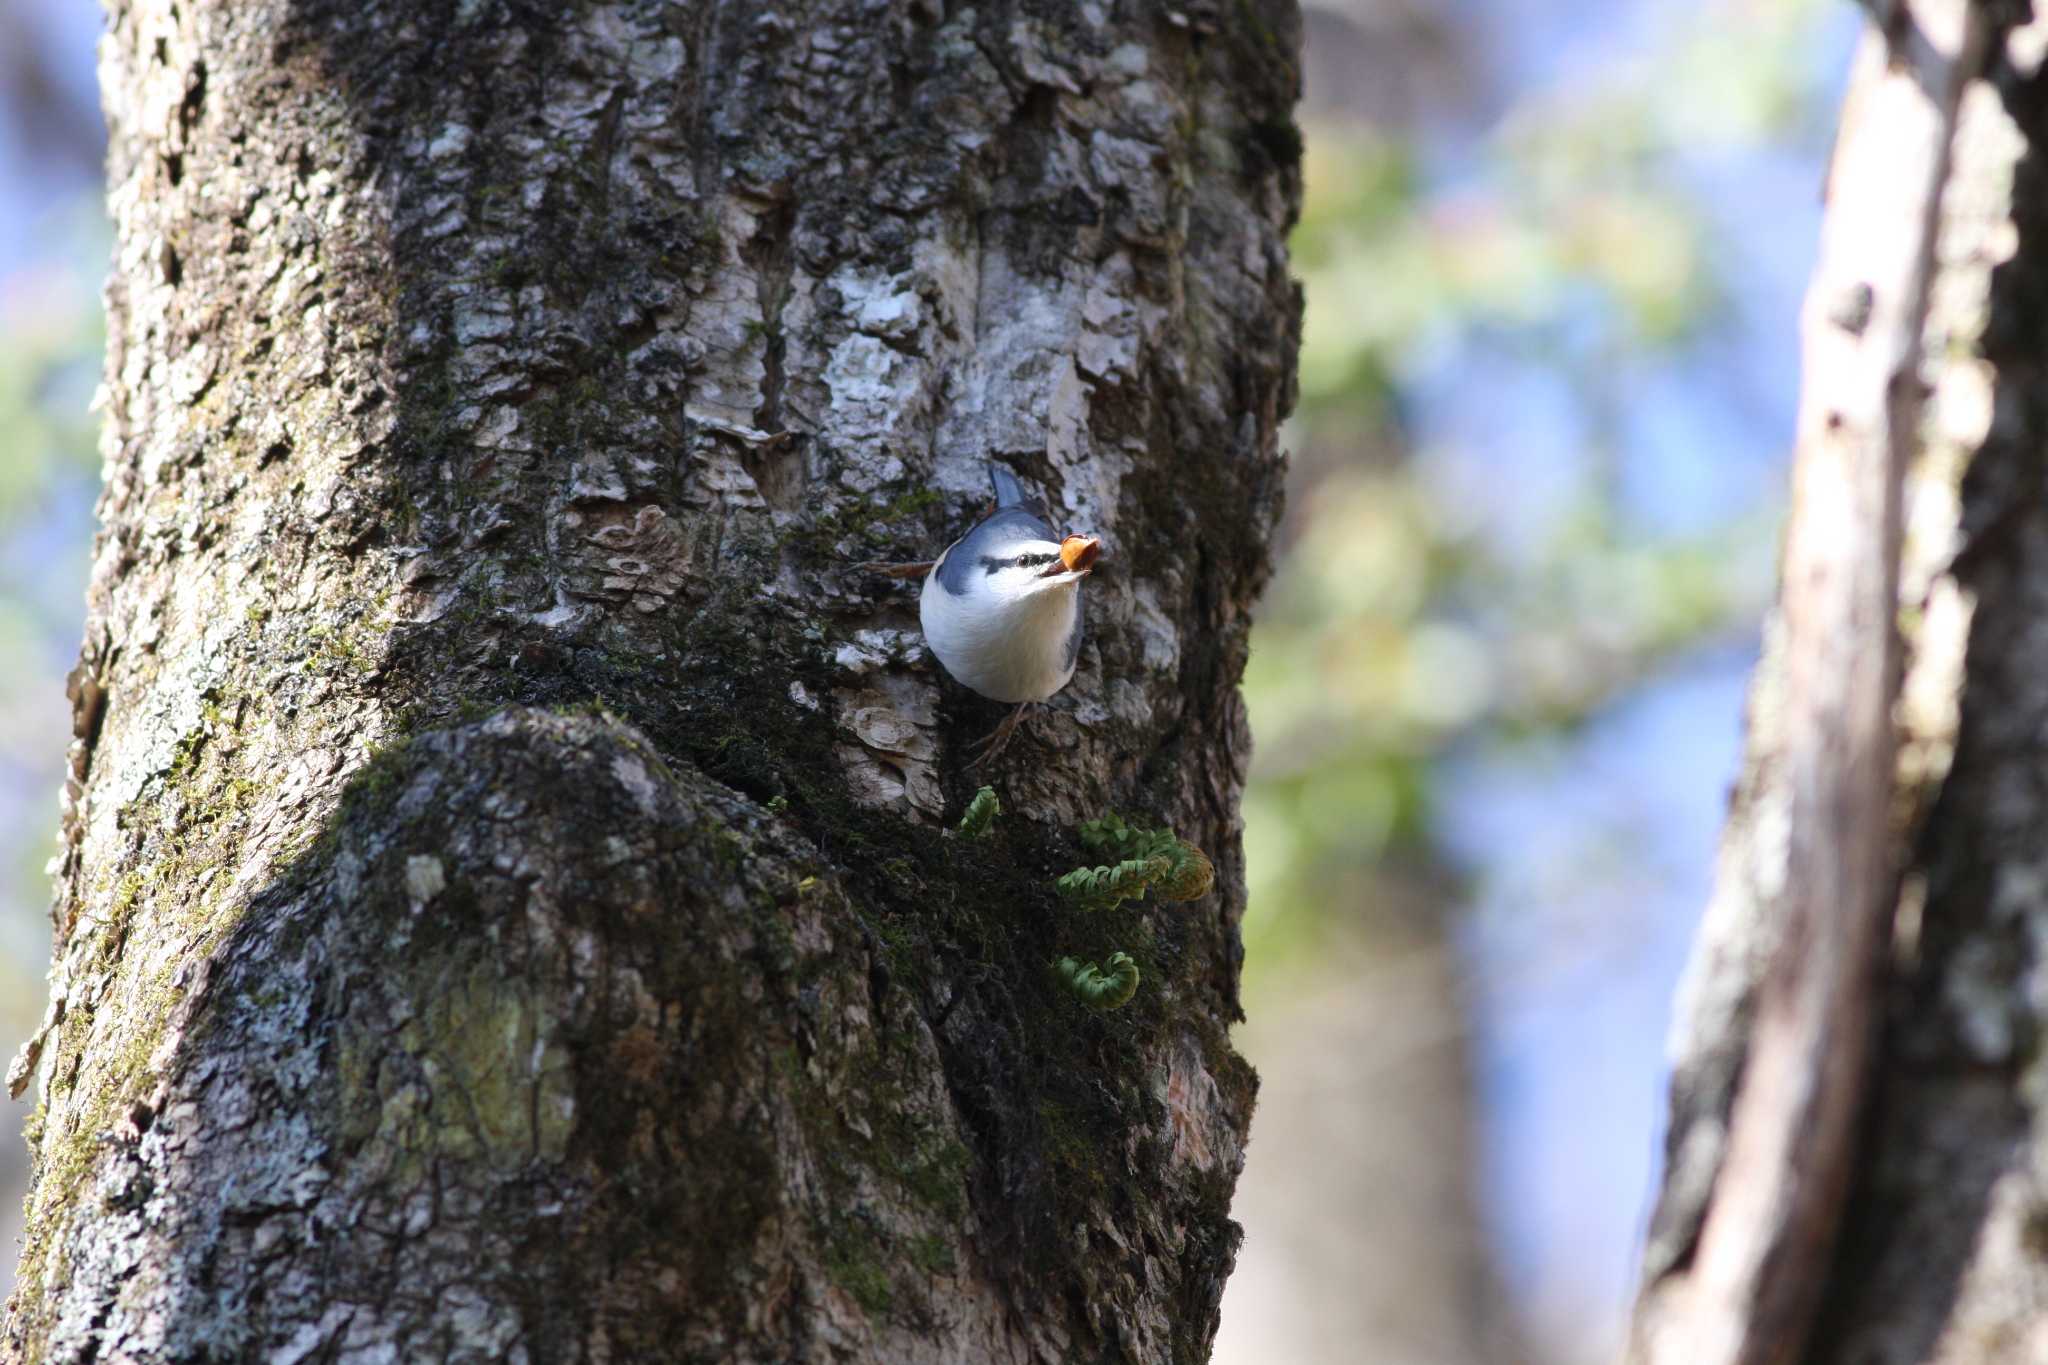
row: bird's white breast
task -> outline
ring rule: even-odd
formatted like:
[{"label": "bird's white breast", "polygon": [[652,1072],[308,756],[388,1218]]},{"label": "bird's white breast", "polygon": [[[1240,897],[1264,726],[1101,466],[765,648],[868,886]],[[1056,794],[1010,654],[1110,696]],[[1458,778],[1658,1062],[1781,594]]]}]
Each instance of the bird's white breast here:
[{"label": "bird's white breast", "polygon": [[936,572],[926,577],[920,600],[921,625],[929,647],[952,676],[976,692],[997,701],[1014,703],[1044,701],[1071,681],[1075,665],[1068,655],[1068,644],[1079,608],[1079,583],[1069,583],[1006,601],[987,593],[951,594],[940,584]]}]

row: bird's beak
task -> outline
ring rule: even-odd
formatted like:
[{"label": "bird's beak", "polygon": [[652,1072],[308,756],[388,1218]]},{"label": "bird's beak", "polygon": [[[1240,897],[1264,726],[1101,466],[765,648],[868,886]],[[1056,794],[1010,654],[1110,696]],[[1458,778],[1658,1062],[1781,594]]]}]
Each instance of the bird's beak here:
[{"label": "bird's beak", "polygon": [[1052,577],[1065,573],[1080,577],[1089,573],[1100,552],[1100,538],[1090,536],[1070,535],[1062,541],[1058,563],[1047,568],[1042,576]]}]

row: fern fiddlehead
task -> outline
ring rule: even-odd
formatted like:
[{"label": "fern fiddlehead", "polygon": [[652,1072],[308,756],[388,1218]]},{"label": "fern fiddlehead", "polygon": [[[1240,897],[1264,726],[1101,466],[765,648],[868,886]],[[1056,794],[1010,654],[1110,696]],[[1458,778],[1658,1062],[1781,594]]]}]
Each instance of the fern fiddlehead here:
[{"label": "fern fiddlehead", "polygon": [[1117,860],[1097,867],[1075,869],[1055,882],[1062,895],[1092,908],[1111,908],[1124,899],[1139,899],[1149,890],[1162,901],[1180,902],[1199,898],[1213,886],[1214,868],[1202,850],[1178,838],[1171,830],[1149,830],[1131,825],[1113,813],[1080,825],[1078,833],[1084,849],[1097,856]]},{"label": "fern fiddlehead", "polygon": [[[1108,910],[1127,900],[1141,899],[1149,892],[1164,902],[1194,901],[1212,889],[1214,866],[1201,849],[1184,841],[1168,829],[1153,830],[1133,825],[1113,812],[1083,823],[1076,832],[1085,851],[1106,861],[1099,865],[1077,868],[1057,878],[1055,885],[1062,898],[1090,910]],[[1136,962],[1127,953],[1115,952],[1100,967],[1066,956],[1054,963],[1057,975],[1080,1000],[1099,1009],[1115,1009],[1131,1001],[1141,978]]]},{"label": "fern fiddlehead", "polygon": [[1136,992],[1140,976],[1136,962],[1126,953],[1114,952],[1101,967],[1070,957],[1061,958],[1055,965],[1055,971],[1071,991],[1085,1003],[1103,1009],[1116,1009],[1129,1002]]}]

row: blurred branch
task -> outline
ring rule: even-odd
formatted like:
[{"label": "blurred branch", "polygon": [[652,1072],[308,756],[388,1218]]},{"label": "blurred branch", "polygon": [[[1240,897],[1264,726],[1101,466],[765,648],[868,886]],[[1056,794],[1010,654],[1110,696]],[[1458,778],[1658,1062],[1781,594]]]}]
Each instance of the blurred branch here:
[{"label": "blurred branch", "polygon": [[103,126],[97,106],[56,79],[51,63],[53,44],[47,41],[40,22],[23,0],[0,0],[0,116],[16,127],[19,142],[34,155],[60,163],[67,169],[82,176],[97,177],[101,170],[104,148]]},{"label": "blurred branch", "polygon": [[1697,945],[1680,1026],[1665,1183],[1652,1226],[1631,1349],[1639,1365],[1767,1365],[1799,1358],[1827,1272],[1850,1173],[1874,1024],[1874,968],[1897,879],[1892,831],[1901,488],[1925,393],[1917,379],[1939,209],[1963,87],[1981,72],[1989,20],[1972,0],[1916,0],[1906,21],[1936,64],[1877,33],[1866,38],[1842,115],[1820,255],[1803,318],[1805,382],[1776,637],[1755,685],[1746,768],[1725,836],[1715,898]]}]

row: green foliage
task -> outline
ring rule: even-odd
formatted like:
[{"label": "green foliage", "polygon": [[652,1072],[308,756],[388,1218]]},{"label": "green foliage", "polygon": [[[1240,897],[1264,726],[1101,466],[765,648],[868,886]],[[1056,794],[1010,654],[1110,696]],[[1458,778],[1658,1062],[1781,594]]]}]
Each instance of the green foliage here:
[{"label": "green foliage", "polygon": [[1097,1008],[1116,1009],[1129,1002],[1135,995],[1141,975],[1135,961],[1126,953],[1114,952],[1101,967],[1064,956],[1055,965],[1055,971],[1067,987],[1082,1001]]},{"label": "green foliage", "polygon": [[1130,859],[1113,865],[1078,868],[1058,878],[1056,885],[1062,896],[1090,908],[1112,908],[1123,900],[1142,898],[1147,887],[1165,877],[1170,865],[1164,857]]},{"label": "green foliage", "polygon": [[1001,806],[993,787],[983,786],[976,793],[969,803],[958,827],[961,833],[968,838],[982,838],[990,831],[996,818],[1001,812]]},{"label": "green foliage", "polygon": [[1130,825],[1113,812],[1096,820],[1085,822],[1078,831],[1083,848],[1094,855],[1116,861],[1097,866],[1078,868],[1058,878],[1056,885],[1062,896],[1090,908],[1110,909],[1125,899],[1141,899],[1149,889],[1160,901],[1178,902],[1195,899],[1207,893],[1213,883],[1213,865],[1200,849],[1179,839],[1171,830],[1151,830]]},{"label": "green foliage", "polygon": [[[1160,901],[1187,901],[1205,895],[1213,885],[1214,869],[1206,854],[1166,829],[1155,830],[1132,825],[1113,812],[1082,824],[1077,832],[1083,847],[1093,855],[1115,861],[1072,870],[1058,878],[1055,885],[1063,898],[1085,910],[1111,910],[1126,900],[1141,900],[1149,891]],[[1126,952],[1113,952],[1101,967],[1066,956],[1054,963],[1055,973],[1080,1000],[1097,1008],[1114,1009],[1126,1004],[1135,994],[1141,977],[1136,963]]]},{"label": "green foliage", "polygon": [[47,795],[63,782],[65,715],[63,672],[77,651],[89,555],[91,505],[100,483],[94,435],[99,422],[88,411],[103,343],[99,288],[110,248],[96,192],[46,220],[25,244],[29,253],[0,284],[0,658],[9,662],[0,672],[0,800],[17,799],[35,816],[0,834],[0,1033],[15,1041],[32,1032],[42,1014],[49,954],[49,880],[42,869],[55,848],[56,807]]},{"label": "green foliage", "polygon": [[1119,816],[1113,812],[1098,819],[1085,822],[1076,831],[1084,849],[1099,856],[1148,857],[1163,852],[1162,843],[1174,842],[1171,833],[1150,831],[1130,826]]},{"label": "green foliage", "polygon": [[[1681,532],[1648,524],[1624,494],[1645,464],[1662,476],[1678,459],[1751,459],[1728,434],[1692,435],[1721,449],[1642,450],[1645,374],[1687,369],[1686,383],[1729,392],[1736,411],[1752,396],[1727,376],[1689,362],[1728,360],[1730,303],[1754,292],[1724,287],[1728,269],[1749,270],[1742,234],[1727,228],[1729,205],[1701,194],[1700,163],[1824,136],[1833,96],[1815,81],[1817,53],[1840,14],[1807,0],[1676,19],[1650,62],[1564,87],[1446,89],[1436,96],[1458,117],[1477,112],[1462,105],[1498,101],[1460,151],[1462,170],[1452,183],[1394,126],[1328,98],[1306,108],[1303,211],[1289,246],[1307,298],[1288,508],[1242,683],[1257,741],[1244,807],[1248,990],[1285,989],[1330,936],[1354,932],[1360,907],[1446,904],[1459,897],[1435,838],[1434,791],[1446,753],[1515,750],[1532,754],[1665,672],[1704,643],[1745,635],[1770,594],[1776,510],[1733,505],[1721,521],[1684,520]],[[1570,452],[1547,492],[1555,495],[1522,510],[1512,537],[1488,520],[1495,471],[1516,466],[1513,429],[1524,417],[1469,435],[1441,421],[1444,400],[1414,400],[1471,356],[1541,395],[1528,422]],[[1453,27],[1417,21],[1454,63],[1461,38]],[[1524,413],[1532,400],[1487,389],[1489,403]]]}]

